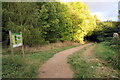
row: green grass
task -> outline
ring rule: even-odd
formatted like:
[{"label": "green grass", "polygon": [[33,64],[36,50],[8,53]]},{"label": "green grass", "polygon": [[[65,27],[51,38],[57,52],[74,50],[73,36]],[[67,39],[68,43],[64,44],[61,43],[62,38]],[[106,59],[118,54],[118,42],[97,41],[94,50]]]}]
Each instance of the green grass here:
[{"label": "green grass", "polygon": [[120,65],[118,63],[118,55],[117,57],[118,53],[115,48],[115,51],[109,44],[108,46],[108,42],[106,45],[106,42],[104,42],[102,43],[97,44],[95,51],[96,56],[101,59],[107,62],[109,64],[106,64],[110,67],[113,67],[115,69],[119,69]]},{"label": "green grass", "polygon": [[62,51],[66,49],[72,48],[77,46],[79,45],[71,45],[73,46],[69,46],[57,49],[46,51],[39,52],[33,53],[35,52],[26,54],[25,55],[23,59],[22,55],[19,54],[21,53],[14,53],[17,55],[11,56],[12,55],[4,56],[3,55],[2,62],[2,70],[3,72],[2,77],[5,78],[35,78],[38,74],[38,70],[42,64],[50,58],[56,53],[60,51]]},{"label": "green grass", "polygon": [[[96,46],[93,51],[93,54],[89,56],[85,57],[81,57],[82,53],[83,55],[84,53],[87,49],[89,49],[90,46],[87,47],[69,56],[68,61],[68,62],[71,66],[72,69],[74,73],[74,78],[98,78],[111,77],[113,76],[118,77],[118,75],[117,70],[115,70],[111,67],[109,63],[107,63],[107,65],[102,61],[109,61],[114,54],[115,56],[115,52],[114,51],[110,49],[111,48],[103,43],[98,43],[100,44],[95,44]],[[103,70],[102,71],[101,69],[99,73],[98,70],[103,67],[107,67]],[[90,61],[91,59],[95,60],[97,61]],[[97,58],[98,60],[98,61],[96,60]]]},{"label": "green grass", "polygon": [[[120,64],[119,59],[120,55],[117,49],[118,49],[115,44],[114,47],[111,45],[114,45],[109,42],[103,42],[101,43],[97,44],[95,51],[95,55],[100,59],[106,62],[107,64],[106,65],[107,67],[115,69],[115,70],[120,71]],[[120,75],[117,76],[120,77]],[[115,49],[115,47],[116,47],[116,48]],[[120,73],[119,72],[119,74],[120,74]]]},{"label": "green grass", "polygon": [[106,61],[109,61],[113,56],[114,55],[116,54],[111,48],[103,43],[99,43],[101,44],[97,44],[95,51],[95,54],[98,56],[100,56],[98,57]]},{"label": "green grass", "polygon": [[74,73],[74,78],[93,78],[95,75],[95,71],[92,67],[92,66],[96,67],[97,65],[97,63],[92,63],[86,62],[88,61],[80,56],[91,46],[89,46],[85,48],[69,56],[68,61],[69,64],[71,64],[71,67]]}]

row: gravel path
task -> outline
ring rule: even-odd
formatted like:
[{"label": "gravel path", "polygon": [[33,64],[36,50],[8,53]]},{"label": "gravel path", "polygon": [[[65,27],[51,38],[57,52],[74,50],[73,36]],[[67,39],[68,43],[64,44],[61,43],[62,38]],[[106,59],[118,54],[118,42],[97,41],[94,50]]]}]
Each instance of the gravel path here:
[{"label": "gravel path", "polygon": [[82,45],[78,47],[73,48],[65,50],[56,54],[42,65],[39,70],[39,73],[38,78],[73,78],[73,72],[70,68],[70,66],[67,62],[67,57],[71,54],[77,52],[75,51],[79,51],[79,50],[92,44],[93,43],[89,43],[89,44]]}]

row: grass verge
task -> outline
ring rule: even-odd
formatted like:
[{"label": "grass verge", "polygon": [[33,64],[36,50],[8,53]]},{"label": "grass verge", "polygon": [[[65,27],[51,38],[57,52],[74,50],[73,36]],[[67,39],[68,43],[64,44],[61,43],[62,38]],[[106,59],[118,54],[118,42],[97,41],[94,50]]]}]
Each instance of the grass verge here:
[{"label": "grass verge", "polygon": [[106,61],[110,61],[110,59],[117,53],[115,52],[108,46],[103,43],[99,43],[99,45],[98,43],[95,50],[95,54],[100,58]]},{"label": "grass verge", "polygon": [[105,66],[106,66],[117,71],[118,73],[116,76],[120,77],[120,71],[119,73],[120,69],[120,65],[118,60],[119,60],[118,56],[119,58],[119,53],[116,49],[115,47],[115,49],[111,47],[114,47],[107,44],[110,44],[107,42],[103,42],[98,44],[97,44],[96,48],[94,52],[96,56],[97,57],[102,60],[106,63]]},{"label": "grass verge", "polygon": [[79,45],[70,45],[72,46],[68,46],[61,48],[57,49],[53,49],[45,51],[39,52],[33,52],[26,54],[24,58],[20,55],[18,55],[18,52],[14,54],[17,54],[13,56],[9,55],[7,56],[3,56],[2,61],[2,72],[3,70],[2,77],[5,78],[35,78],[37,76],[39,67],[47,60],[50,58],[56,53],[60,51],[62,51],[66,49],[72,48],[77,46]]},{"label": "grass verge", "polygon": [[108,48],[109,47],[102,44],[104,43],[99,43],[101,44],[95,44],[96,47],[95,47],[91,53],[92,54],[87,55],[83,57],[82,55],[88,53],[91,46],[89,46],[69,56],[68,61],[69,64],[71,64],[71,67],[74,73],[74,78],[118,78],[118,73],[116,69],[115,71],[112,67],[108,66],[109,64],[108,62],[107,65],[105,64],[106,60],[110,60],[108,59],[113,56],[115,54],[112,50]]},{"label": "grass verge", "polygon": [[74,78],[92,78],[93,77],[95,73],[92,67],[90,66],[94,66],[98,63],[90,63],[86,61],[88,60],[86,60],[82,57],[81,56],[88,48],[92,46],[92,45],[89,46],[73,54],[68,57],[68,63],[71,64],[71,67],[74,73]]}]

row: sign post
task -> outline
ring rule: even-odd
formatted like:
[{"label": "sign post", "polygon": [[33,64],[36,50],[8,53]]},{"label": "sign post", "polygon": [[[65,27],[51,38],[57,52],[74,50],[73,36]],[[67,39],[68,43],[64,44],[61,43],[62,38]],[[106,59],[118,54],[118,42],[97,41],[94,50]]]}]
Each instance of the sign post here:
[{"label": "sign post", "polygon": [[11,50],[12,56],[13,54],[13,48],[17,47],[22,46],[22,51],[24,57],[24,49],[23,45],[22,32],[18,33],[13,33],[10,31],[9,30],[10,40]]},{"label": "sign post", "polygon": [[[23,58],[24,56],[24,46],[22,44],[22,48]],[[23,42],[22,32],[20,32],[21,34],[21,41]]]},{"label": "sign post", "polygon": [[12,42],[12,38],[11,31],[9,31],[10,42],[10,46],[12,55],[13,57],[13,47],[12,44],[13,46]]}]

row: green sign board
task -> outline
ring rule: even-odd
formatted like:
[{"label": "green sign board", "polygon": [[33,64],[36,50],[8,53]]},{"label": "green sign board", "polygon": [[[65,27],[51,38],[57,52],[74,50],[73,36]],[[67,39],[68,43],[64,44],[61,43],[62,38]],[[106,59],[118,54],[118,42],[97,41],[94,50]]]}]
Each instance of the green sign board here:
[{"label": "green sign board", "polygon": [[22,46],[23,45],[22,41],[22,37],[21,33],[11,33],[11,37],[13,48],[15,47]]}]

